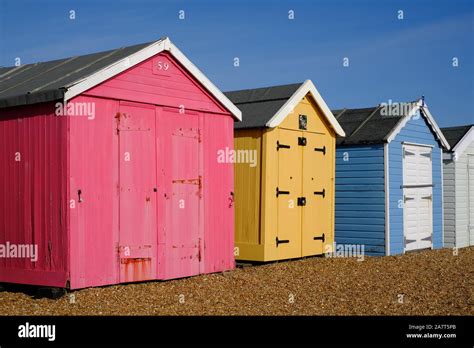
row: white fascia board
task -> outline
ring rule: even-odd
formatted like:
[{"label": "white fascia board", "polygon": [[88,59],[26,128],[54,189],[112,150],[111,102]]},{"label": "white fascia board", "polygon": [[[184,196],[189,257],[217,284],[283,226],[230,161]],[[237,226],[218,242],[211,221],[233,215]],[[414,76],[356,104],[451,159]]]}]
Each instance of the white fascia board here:
[{"label": "white fascia board", "polygon": [[117,61],[106,67],[86,77],[69,84],[65,93],[64,103],[91,88],[148,59],[164,51],[169,51],[173,57],[175,57],[208,91],[230,111],[237,120],[241,121],[241,111],[213,84],[205,76],[175,45],[171,43],[170,39],[166,37],[155,42],[137,52]]},{"label": "white fascia board", "polygon": [[440,141],[443,147],[448,150],[450,149],[450,146],[431,114],[426,104],[420,99],[416,104],[404,118],[399,123],[390,133],[387,138],[387,142],[390,143],[403,128],[408,122],[415,113],[419,110],[423,110],[421,117],[425,117],[425,118],[434,131],[436,136]]},{"label": "white fascia board", "polygon": [[452,150],[453,153],[457,154],[458,159],[460,157],[465,150],[474,140],[474,126],[472,126],[469,130],[461,139],[455,146]]},{"label": "white fascia board", "polygon": [[242,112],[210,81],[189,59],[172,43],[170,42],[169,52],[200,82],[217,100],[219,100],[234,116],[234,117],[240,121],[242,120]]},{"label": "white fascia board", "polygon": [[450,146],[431,114],[426,103],[425,104],[422,108],[429,124],[431,125],[442,144],[445,149],[448,150],[450,149]]},{"label": "white fascia board", "polygon": [[311,80],[306,80],[298,89],[285,103],[277,112],[266,124],[267,127],[272,128],[276,127],[281,124],[286,117],[294,111],[294,109],[303,98],[309,93],[310,93],[315,100],[320,109],[322,110],[323,114],[337,135],[344,137],[345,133],[340,125],[323,99],[312,82]]}]

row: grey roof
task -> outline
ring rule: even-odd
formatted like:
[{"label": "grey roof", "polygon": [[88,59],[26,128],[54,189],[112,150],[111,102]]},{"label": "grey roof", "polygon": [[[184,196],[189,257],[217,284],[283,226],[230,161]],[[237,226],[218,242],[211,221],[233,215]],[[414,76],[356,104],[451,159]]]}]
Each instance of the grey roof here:
[{"label": "grey roof", "polygon": [[286,85],[242,90],[225,92],[224,94],[242,111],[242,122],[238,122],[234,124],[235,129],[257,128],[261,128],[265,127],[267,123],[285,103],[297,90],[303,83],[297,83]]},{"label": "grey roof", "polygon": [[397,104],[391,104],[391,106],[377,106],[368,108],[348,109],[332,110],[337,120],[346,133],[346,138],[337,138],[337,145],[347,145],[370,144],[385,143],[392,131],[404,117],[406,113],[402,113],[397,116],[390,116],[390,107],[394,108]]},{"label": "grey roof", "polygon": [[45,62],[22,65],[18,67],[4,67],[0,68],[0,108],[44,102],[56,100],[64,98],[65,87],[76,81],[86,77],[144,48],[152,43],[152,42],[102,52]]},{"label": "grey roof", "polygon": [[451,147],[451,149],[455,147],[458,143],[464,136],[474,124],[470,124],[470,125],[457,126],[453,127],[449,127],[441,128],[441,130],[446,139]]}]

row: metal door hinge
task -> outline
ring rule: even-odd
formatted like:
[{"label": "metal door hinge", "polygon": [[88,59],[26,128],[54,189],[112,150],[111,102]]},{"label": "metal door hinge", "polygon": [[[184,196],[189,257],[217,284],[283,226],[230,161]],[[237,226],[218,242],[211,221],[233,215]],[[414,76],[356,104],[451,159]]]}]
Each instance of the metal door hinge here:
[{"label": "metal door hinge", "polygon": [[289,243],[289,240],[279,240],[277,236],[276,239],[276,245],[278,248],[279,244],[285,244]]},{"label": "metal door hinge", "polygon": [[280,148],[289,148],[287,149],[291,148],[290,145],[279,144],[281,143],[278,141],[277,142],[277,150],[278,152]]},{"label": "metal door hinge", "polygon": [[323,191],[316,191],[315,190],[314,195],[321,195],[324,199],[325,197],[325,189],[321,190]]},{"label": "metal door hinge", "polygon": [[323,232],[322,236],[317,237],[313,237],[313,240],[322,240],[323,244],[325,241],[325,235]]},{"label": "metal door hinge", "polygon": [[417,241],[415,240],[411,240],[406,238],[406,236],[404,236],[404,244],[405,246],[410,243]]},{"label": "metal door hinge", "polygon": [[326,147],[324,146],[321,148],[314,148],[314,151],[322,152],[324,156],[326,153]]},{"label": "metal door hinge", "polygon": [[428,153],[424,153],[420,154],[420,156],[427,157],[431,160],[432,160],[432,153],[430,152]]},{"label": "metal door hinge", "polygon": [[300,206],[305,206],[306,204],[306,198],[304,197],[298,197],[297,200],[297,205]]},{"label": "metal door hinge", "polygon": [[291,193],[288,191],[280,191],[278,187],[276,189],[276,197],[277,197],[281,194],[289,195]]},{"label": "metal door hinge", "polygon": [[429,236],[421,239],[424,241],[430,241],[431,243],[432,239],[432,235]]},{"label": "metal door hinge", "polygon": [[415,200],[413,199],[415,198],[411,197],[404,196],[404,202],[406,202],[410,200]]},{"label": "metal door hinge", "polygon": [[405,149],[404,149],[403,153],[403,157],[404,159],[406,155],[415,155],[415,153],[409,151]]},{"label": "metal door hinge", "polygon": [[298,137],[298,145],[301,146],[305,146],[307,145],[307,141],[306,137]]},{"label": "metal door hinge", "polygon": [[425,196],[421,198],[423,199],[432,200],[432,195],[428,195],[430,196]]}]

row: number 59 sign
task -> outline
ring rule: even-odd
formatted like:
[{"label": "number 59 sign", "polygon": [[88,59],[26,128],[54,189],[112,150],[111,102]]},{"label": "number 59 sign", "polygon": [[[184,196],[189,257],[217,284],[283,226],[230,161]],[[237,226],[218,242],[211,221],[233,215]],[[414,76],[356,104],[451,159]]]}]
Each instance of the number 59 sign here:
[{"label": "number 59 sign", "polygon": [[171,65],[168,60],[164,59],[157,59],[153,61],[153,74],[166,74],[167,76],[167,72],[169,72]]}]

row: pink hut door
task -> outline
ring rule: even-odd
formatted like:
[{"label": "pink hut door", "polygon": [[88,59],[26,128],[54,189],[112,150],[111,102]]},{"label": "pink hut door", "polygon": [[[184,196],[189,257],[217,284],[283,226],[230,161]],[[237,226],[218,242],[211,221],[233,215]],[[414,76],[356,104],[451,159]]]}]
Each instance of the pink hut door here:
[{"label": "pink hut door", "polygon": [[163,216],[159,216],[161,226],[158,237],[160,259],[158,267],[160,278],[168,279],[184,277],[199,274],[203,255],[202,224],[203,220],[202,187],[202,177],[201,170],[202,156],[200,135],[199,114],[187,111],[183,114],[175,109],[162,108],[157,110],[158,137],[159,141],[158,150],[158,159],[160,191],[164,198],[162,208]]},{"label": "pink hut door", "polygon": [[129,103],[121,102],[119,115],[117,114],[119,145],[119,246],[120,272],[120,282],[131,282],[155,279],[156,273],[156,201],[157,197],[156,188],[156,159],[155,136],[155,110],[145,105],[136,105]]}]

